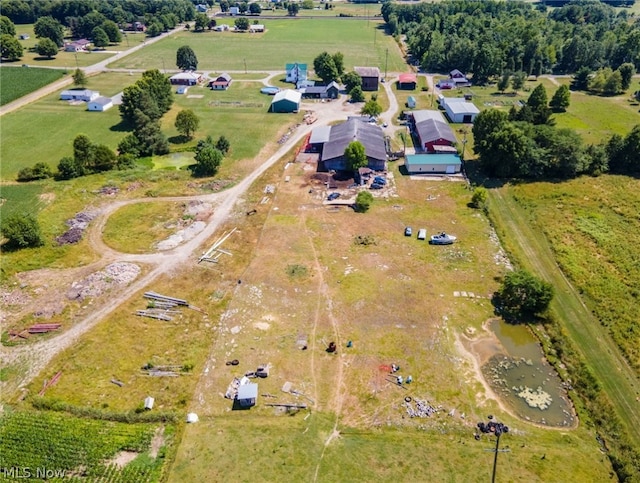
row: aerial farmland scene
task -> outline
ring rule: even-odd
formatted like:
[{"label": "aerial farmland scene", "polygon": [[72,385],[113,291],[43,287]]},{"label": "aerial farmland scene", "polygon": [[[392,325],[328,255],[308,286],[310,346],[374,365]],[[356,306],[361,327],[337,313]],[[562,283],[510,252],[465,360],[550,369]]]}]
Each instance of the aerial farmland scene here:
[{"label": "aerial farmland scene", "polygon": [[0,0],[0,481],[163,483],[202,482],[640,482],[640,3],[633,0],[267,0]]}]

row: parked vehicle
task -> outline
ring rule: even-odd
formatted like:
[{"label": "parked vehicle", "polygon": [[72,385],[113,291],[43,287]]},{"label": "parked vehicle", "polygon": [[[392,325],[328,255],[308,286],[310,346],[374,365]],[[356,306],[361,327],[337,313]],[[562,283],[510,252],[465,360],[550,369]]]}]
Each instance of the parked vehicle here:
[{"label": "parked vehicle", "polygon": [[384,188],[384,185],[380,184],[381,183],[377,183],[373,182],[375,183],[371,184],[370,189],[372,189],[376,190]]},{"label": "parked vehicle", "polygon": [[404,231],[404,235],[409,237],[412,236],[412,228],[408,226],[407,226]]},{"label": "parked vehicle", "polygon": [[374,179],[374,183],[385,185],[387,182],[386,178],[380,176],[376,176]]},{"label": "parked vehicle", "polygon": [[340,197],[340,194],[336,192],[329,194],[327,198],[328,201],[332,201]]},{"label": "parked vehicle", "polygon": [[426,229],[422,228],[421,230],[420,228],[417,236],[418,240],[426,240],[427,234]]},{"label": "parked vehicle", "polygon": [[435,245],[448,245],[452,244],[456,241],[457,237],[452,235],[447,234],[444,232],[439,233],[439,234],[431,236],[429,243]]}]

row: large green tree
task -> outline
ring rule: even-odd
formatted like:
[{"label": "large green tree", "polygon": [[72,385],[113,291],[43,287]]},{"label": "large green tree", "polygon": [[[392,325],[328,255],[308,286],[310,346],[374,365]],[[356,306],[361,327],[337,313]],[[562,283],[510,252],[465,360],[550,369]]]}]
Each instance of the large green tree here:
[{"label": "large green tree", "polygon": [[37,43],[35,47],[36,52],[41,56],[46,57],[50,59],[58,54],[58,47],[51,39],[47,38],[41,38]]},{"label": "large green tree", "polygon": [[627,62],[621,65],[618,69],[620,73],[621,77],[621,87],[624,92],[631,86],[632,79],[636,72],[635,64]]},{"label": "large green tree", "polygon": [[191,47],[187,45],[179,47],[176,53],[176,63],[177,67],[183,70],[196,70],[198,65],[198,61],[195,53]]},{"label": "large green tree", "polygon": [[531,93],[527,101],[527,105],[531,108],[533,116],[533,124],[547,124],[550,120],[551,114],[551,110],[548,106],[548,100],[545,88],[543,84],[539,84]]},{"label": "large green tree", "polygon": [[14,37],[8,34],[0,35],[0,56],[4,59],[11,61],[15,61],[20,59],[23,54],[23,48],[19,41]]},{"label": "large green tree", "polygon": [[0,230],[2,234],[7,240],[6,246],[13,249],[17,249],[40,246],[44,244],[37,219],[33,215],[24,213],[25,214],[15,214],[3,219],[0,225]]},{"label": "large green tree", "polygon": [[365,98],[364,93],[362,90],[361,86],[357,85],[349,91],[350,98],[351,102],[364,102]]},{"label": "large green tree", "polygon": [[202,148],[198,150],[195,156],[196,164],[193,170],[194,176],[203,177],[213,176],[217,173],[223,158],[223,156],[221,152],[210,144],[206,143]]},{"label": "large green tree", "polygon": [[345,148],[344,155],[347,168],[353,171],[355,171],[362,167],[366,167],[368,164],[368,159],[366,155],[365,147],[361,142],[357,141],[353,141]]},{"label": "large green tree", "polygon": [[570,104],[570,92],[569,88],[566,84],[562,84],[556,91],[551,99],[550,104],[551,109],[555,112],[565,112]]},{"label": "large green tree", "polygon": [[335,58],[325,51],[318,55],[313,62],[315,74],[326,83],[339,79],[339,72],[334,59]]},{"label": "large green tree", "polygon": [[552,285],[532,275],[524,270],[516,270],[505,275],[502,285],[498,291],[494,296],[494,301],[506,321],[517,322],[529,321],[534,317],[543,313],[546,311],[553,297],[553,289]]},{"label": "large green tree", "polygon": [[378,102],[372,99],[365,103],[361,110],[361,114],[370,116],[374,117],[378,117],[382,112],[382,108]]},{"label": "large green tree", "polygon": [[204,31],[207,26],[209,22],[209,18],[203,13],[200,13],[196,14],[195,19],[194,31],[199,32],[200,32]]},{"label": "large green tree", "polygon": [[177,130],[188,139],[191,139],[194,132],[198,129],[199,123],[199,118],[191,109],[186,109],[179,112],[176,117],[175,124],[174,124]]},{"label": "large green tree", "polygon": [[106,32],[100,27],[95,27],[92,31],[91,35],[93,42],[94,46],[98,48],[103,48],[109,46],[109,38]]},{"label": "large green tree", "polygon": [[345,87],[346,93],[350,93],[352,89],[356,87],[356,86],[361,87],[362,83],[361,77],[354,71],[350,71],[342,76],[342,80]]},{"label": "large green tree", "polygon": [[101,27],[107,35],[109,42],[114,43],[120,43],[122,40],[122,34],[118,26],[113,20],[108,20],[102,23]]},{"label": "large green tree", "polygon": [[12,36],[12,37],[16,35],[16,31],[14,23],[6,16],[0,16],[0,35],[4,35],[4,34]]},{"label": "large green tree", "polygon": [[79,87],[84,87],[86,86],[88,81],[86,75],[82,69],[77,68],[72,75],[73,81],[74,86]]},{"label": "large green tree", "polygon": [[37,38],[50,38],[58,47],[62,47],[64,43],[64,28],[62,24],[51,16],[39,17],[34,26],[34,32]]},{"label": "large green tree", "polygon": [[249,28],[249,20],[244,17],[240,17],[235,19],[234,24],[235,28],[240,31],[247,31]]},{"label": "large green tree", "polygon": [[356,197],[354,208],[356,212],[364,213],[368,211],[370,207],[374,200],[373,196],[370,192],[366,191],[360,191]]}]

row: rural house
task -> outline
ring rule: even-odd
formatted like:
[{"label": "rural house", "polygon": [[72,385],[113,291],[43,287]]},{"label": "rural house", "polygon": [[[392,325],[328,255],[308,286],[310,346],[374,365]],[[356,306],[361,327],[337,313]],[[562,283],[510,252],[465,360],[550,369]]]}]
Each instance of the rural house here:
[{"label": "rural house", "polygon": [[65,52],[81,52],[86,51],[88,47],[91,43],[88,39],[79,39],[65,44],[64,49]]},{"label": "rural house", "polygon": [[78,101],[89,102],[99,97],[100,96],[99,92],[86,89],[75,90],[74,88],[70,90],[65,90],[61,92],[60,97],[61,100],[72,101]]},{"label": "rural house", "polygon": [[88,102],[87,110],[92,111],[104,112],[114,106],[113,105],[112,99],[108,97],[100,96]]},{"label": "rural house", "polygon": [[449,79],[458,87],[466,87],[471,86],[471,83],[465,74],[455,68],[454,70],[450,72]]},{"label": "rural house", "polygon": [[423,154],[407,155],[405,159],[405,168],[408,174],[456,174],[461,172],[462,162],[459,156],[453,153],[443,153],[441,154]]},{"label": "rural house", "polygon": [[321,160],[326,170],[348,170],[344,156],[344,151],[351,142],[358,141],[364,146],[368,162],[367,168],[377,171],[382,171],[386,169],[386,163],[387,157],[385,141],[383,131],[379,126],[358,120],[352,119],[342,123],[331,127],[328,139],[324,144],[322,148]]},{"label": "rural house", "polygon": [[181,72],[170,77],[170,83],[173,85],[184,85],[191,86],[196,85],[202,80],[202,76],[200,74],[193,72]]},{"label": "rural house", "polygon": [[208,83],[208,87],[214,90],[227,90],[230,85],[232,81],[231,76],[227,73],[223,73]]},{"label": "rural house", "polygon": [[333,99],[337,99],[339,96],[339,91],[340,89],[337,83],[333,81],[326,86],[311,86],[303,88],[301,92],[302,92],[303,97],[308,98]]},{"label": "rural house", "polygon": [[291,83],[297,84],[307,81],[308,77],[308,71],[307,64],[297,63],[288,63],[285,65],[286,75],[285,81]]},{"label": "rural house", "polygon": [[355,66],[354,71],[361,77],[362,83],[362,91],[377,91],[379,87],[380,74],[380,70],[376,67],[359,67]]},{"label": "rural house", "polygon": [[285,89],[275,94],[269,109],[270,112],[279,113],[287,113],[298,112],[302,96],[300,92],[289,89]]},{"label": "rural house", "polygon": [[398,83],[398,89],[407,90],[415,90],[417,83],[417,78],[416,74],[412,73],[404,73],[399,76]]}]

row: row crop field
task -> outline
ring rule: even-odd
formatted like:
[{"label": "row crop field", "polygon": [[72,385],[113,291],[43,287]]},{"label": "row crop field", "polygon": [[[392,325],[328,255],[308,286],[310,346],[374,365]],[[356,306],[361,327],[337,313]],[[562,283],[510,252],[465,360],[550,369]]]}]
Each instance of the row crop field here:
[{"label": "row crop field", "polygon": [[328,19],[265,20],[266,33],[204,32],[181,31],[113,63],[108,67],[137,69],[158,68],[174,68],[177,49],[185,44],[191,46],[199,61],[198,68],[202,70],[233,71],[256,70],[284,70],[285,64],[292,62],[306,62],[312,66],[313,59],[323,51],[344,53],[345,70],[352,70],[354,65],[377,66],[382,70],[403,71],[407,69],[399,48],[392,37],[385,34],[382,22],[334,18]]},{"label": "row crop field", "polygon": [[64,76],[64,71],[60,70],[39,68],[7,68],[0,68],[0,84],[2,87],[0,90],[0,105],[4,105],[17,99],[59,79]]},{"label": "row crop field", "polygon": [[148,451],[155,429],[154,425],[146,424],[126,424],[79,418],[60,413],[20,411],[9,410],[0,420],[0,469],[20,468],[23,476],[28,471],[31,477],[37,477],[45,471],[49,479],[54,475],[61,479],[73,476],[89,478],[107,482],[126,481],[156,481],[161,464],[156,466],[155,459],[150,458],[138,464],[135,460],[122,468],[109,461],[122,451],[137,453],[140,458]]}]

